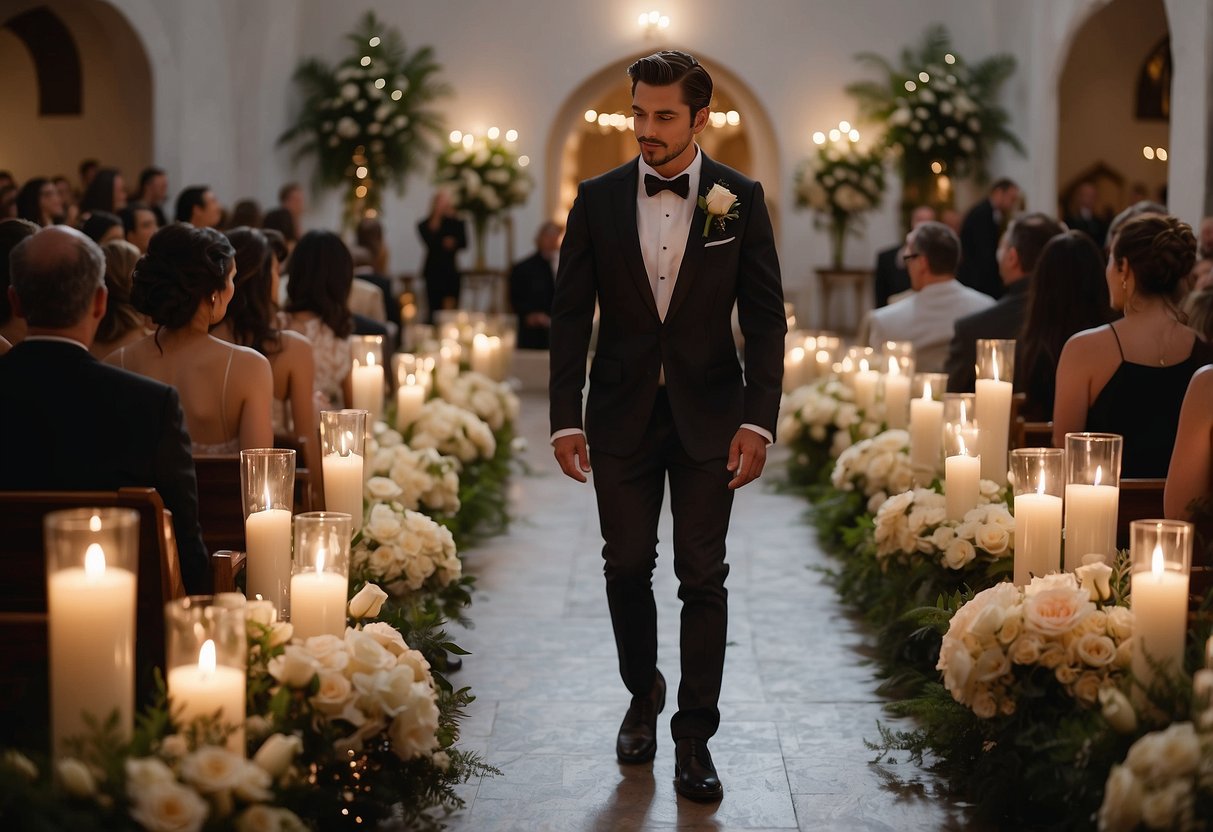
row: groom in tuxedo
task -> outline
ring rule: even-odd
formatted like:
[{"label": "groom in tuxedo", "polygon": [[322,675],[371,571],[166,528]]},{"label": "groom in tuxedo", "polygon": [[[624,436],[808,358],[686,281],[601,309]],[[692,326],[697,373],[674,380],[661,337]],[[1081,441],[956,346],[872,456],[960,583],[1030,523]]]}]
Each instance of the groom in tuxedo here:
[{"label": "groom in tuxedo", "polygon": [[[566,476],[584,483],[592,467],[599,512],[607,593],[622,680],[633,697],[616,739],[621,763],[648,763],[656,753],[656,720],[665,702],[666,682],[657,668],[656,607],[650,578],[655,567],[658,519],[668,477],[673,522],[674,566],[682,602],[678,710],[670,723],[675,746],[675,785],[679,795],[710,803],[724,793],[706,745],[717,729],[727,621],[725,542],[734,491],[760,476],[777,423],[786,328],[779,265],[761,185],[706,157],[694,140],[709,120],[713,81],[692,56],[668,50],[639,60],[629,67],[639,158],[579,186],[561,249],[551,328],[550,408],[554,454]],[[583,424],[582,391],[596,302],[601,314]],[[745,341],[744,371],[732,335],[731,313],[735,303]]]}]

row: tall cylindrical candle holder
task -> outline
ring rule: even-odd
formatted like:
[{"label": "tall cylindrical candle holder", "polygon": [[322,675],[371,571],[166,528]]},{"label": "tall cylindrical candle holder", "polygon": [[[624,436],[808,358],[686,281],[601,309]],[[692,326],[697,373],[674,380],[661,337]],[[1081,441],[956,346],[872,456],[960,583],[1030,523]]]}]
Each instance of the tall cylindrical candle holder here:
[{"label": "tall cylindrical candle holder", "polygon": [[244,606],[224,597],[192,596],[166,603],[167,686],[172,717],[180,730],[199,719],[218,719],[215,727],[227,733],[226,745],[229,751],[242,755],[245,751],[244,731],[247,678],[247,645]]},{"label": "tall cylindrical candle holder", "polygon": [[404,433],[419,416],[426,398],[426,388],[422,370],[423,364],[415,356],[408,354],[398,354],[393,358],[396,381],[396,409],[395,426],[397,431]]},{"label": "tall cylindrical candle holder", "polygon": [[1011,405],[1013,388],[1015,340],[977,339],[976,419],[981,426],[979,451],[982,459],[982,477],[1002,485],[1006,485]]},{"label": "tall cylindrical candle holder", "polygon": [[811,376],[807,368],[809,361],[808,352],[802,332],[797,331],[788,334],[785,340],[784,370],[782,382],[784,392],[789,393],[804,385]]},{"label": "tall cylindrical candle holder", "polygon": [[130,736],[133,725],[134,689],[134,657],[139,516],[135,510],[114,508],[80,508],[47,513],[44,519],[48,599],[52,748],[54,756],[66,754],[65,740],[88,733],[85,714],[102,723],[116,711],[118,732],[124,739]]},{"label": "tall cylindrical candle holder", "polygon": [[280,615],[286,617],[291,569],[291,522],[296,464],[296,451],[292,449],[253,449],[241,451],[241,487],[245,529],[245,548],[247,556],[246,591],[250,598],[259,597],[271,602]]},{"label": "tall cylindrical candle holder", "polygon": [[1130,523],[1130,535],[1132,566],[1130,603],[1134,616],[1132,670],[1134,677],[1144,690],[1149,690],[1160,673],[1177,673],[1182,670],[1187,626],[1189,581],[1192,550],[1192,525],[1186,521],[1160,520],[1136,520]]},{"label": "tall cylindrical candle holder", "polygon": [[812,362],[814,377],[828,377],[834,372],[834,364],[839,358],[842,351],[842,341],[841,337],[827,333],[819,333],[816,337],[814,348],[815,352],[805,357]]},{"label": "tall cylindrical candle holder", "polygon": [[379,420],[383,417],[385,381],[383,335],[364,335],[362,336],[350,336],[350,346],[352,361],[352,408],[370,411],[372,422]]},{"label": "tall cylindrical candle holder", "polygon": [[946,384],[946,375],[938,373],[919,373],[914,376],[912,392],[914,396],[910,402],[910,417],[909,426],[911,458],[915,479],[919,485],[926,486],[938,475],[941,462],[943,409],[942,397]]},{"label": "tall cylindrical candle holder", "polygon": [[1014,449],[1010,455],[1011,471],[1014,477],[1015,547],[1013,577],[1016,586],[1027,586],[1033,577],[1058,572],[1061,563],[1062,514],[1065,477],[1064,453],[1061,449],[1047,448]]},{"label": "tall cylindrical candle holder", "polygon": [[[908,427],[909,404],[914,368],[913,354],[889,354],[884,357],[885,372],[882,377],[882,396],[885,406],[885,419],[889,429],[904,429]],[[892,344],[900,342],[888,342]]]},{"label": "tall cylindrical candle holder", "polygon": [[945,458],[945,492],[947,516],[951,520],[962,520],[966,513],[977,506],[980,494],[980,458],[977,451],[979,434],[974,416],[974,394],[948,393],[943,396],[943,451]]},{"label": "tall cylindrical candle holder", "polygon": [[1105,556],[1106,561],[1111,562],[1116,551],[1116,535],[1119,504],[1119,486],[1123,441],[1122,437],[1116,434],[1083,432],[1065,434],[1067,481],[1065,499],[1065,571],[1072,572],[1083,564],[1083,555],[1097,553]]},{"label": "tall cylindrical candle holder", "polygon": [[367,424],[367,411],[347,409],[338,411],[322,411],[320,425],[325,506],[330,511],[347,513],[351,518],[354,532],[361,529],[363,517],[363,493],[364,449]]},{"label": "tall cylindrical candle holder", "polygon": [[291,621],[294,637],[302,639],[323,634],[341,636],[345,633],[351,535],[351,519],[348,514],[333,512],[311,512],[297,515],[294,520],[294,558],[291,585]]}]

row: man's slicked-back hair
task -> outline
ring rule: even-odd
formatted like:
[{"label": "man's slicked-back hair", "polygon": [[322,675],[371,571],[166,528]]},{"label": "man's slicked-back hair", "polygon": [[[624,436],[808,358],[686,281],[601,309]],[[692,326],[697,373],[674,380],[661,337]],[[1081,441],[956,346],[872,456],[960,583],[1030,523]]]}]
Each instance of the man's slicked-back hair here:
[{"label": "man's slicked-back hair", "polygon": [[658,52],[638,60],[628,67],[627,74],[631,78],[633,96],[638,81],[653,86],[667,86],[678,83],[681,88],[683,102],[689,106],[692,119],[701,110],[710,106],[713,93],[713,81],[706,69],[692,56],[683,52],[670,50]]}]

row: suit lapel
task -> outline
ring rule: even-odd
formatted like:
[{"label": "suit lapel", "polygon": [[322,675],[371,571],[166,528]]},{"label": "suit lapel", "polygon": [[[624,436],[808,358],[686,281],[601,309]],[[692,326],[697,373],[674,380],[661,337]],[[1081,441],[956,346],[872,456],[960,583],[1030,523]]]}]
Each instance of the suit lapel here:
[{"label": "suit lapel", "polygon": [[637,220],[638,162],[631,163],[629,173],[618,180],[613,191],[614,203],[612,213],[616,219],[618,236],[625,261],[629,271],[646,307],[655,317],[659,317],[653,292],[640,248]]},{"label": "suit lapel", "polygon": [[667,321],[675,314],[682,301],[690,291],[691,285],[700,271],[704,256],[704,244],[706,240],[703,234],[703,226],[707,216],[705,211],[698,203],[698,197],[704,197],[717,181],[717,165],[700,149],[702,156],[698,194],[688,197],[696,200],[696,204],[688,232],[687,240],[670,303],[666,316]]}]

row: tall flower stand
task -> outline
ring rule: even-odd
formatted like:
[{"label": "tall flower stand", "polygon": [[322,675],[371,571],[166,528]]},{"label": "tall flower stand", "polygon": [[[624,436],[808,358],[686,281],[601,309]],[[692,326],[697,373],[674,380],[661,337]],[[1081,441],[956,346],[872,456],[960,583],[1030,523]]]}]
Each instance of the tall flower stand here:
[{"label": "tall flower stand", "polygon": [[[865,269],[853,269],[826,267],[818,267],[816,271],[821,299],[821,329],[851,335],[856,334],[863,317],[872,306],[872,287],[873,271]],[[835,296],[842,296],[841,313],[836,309]]]}]

